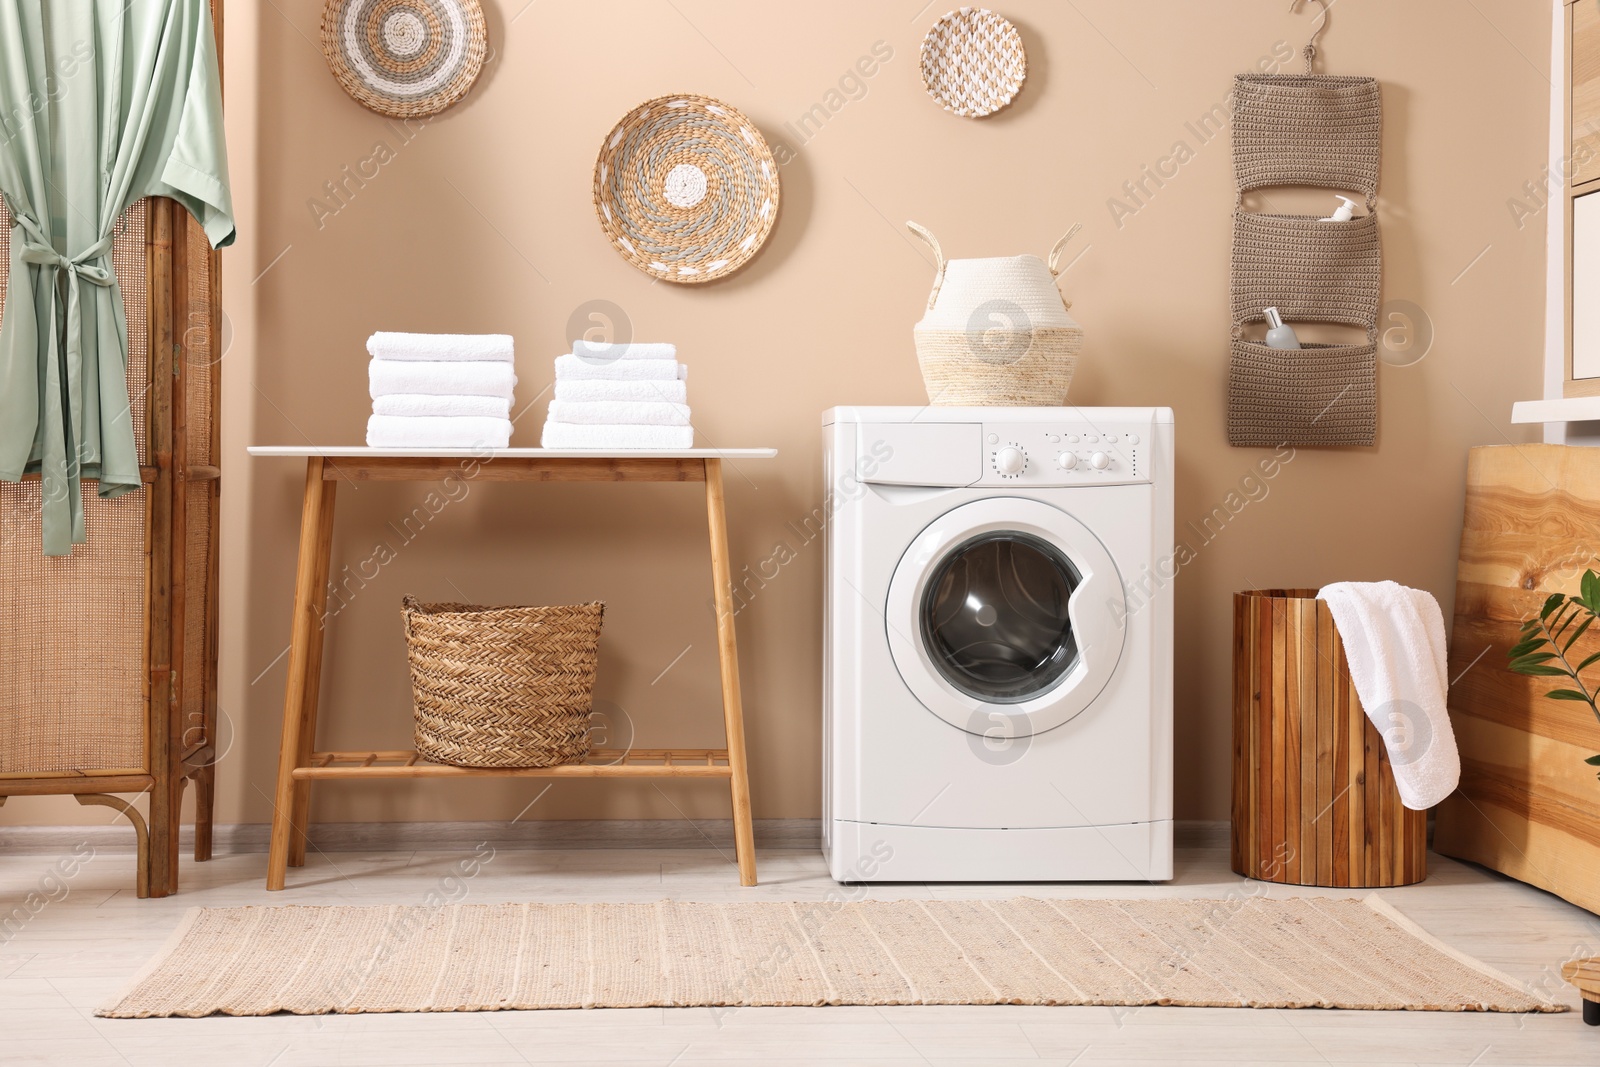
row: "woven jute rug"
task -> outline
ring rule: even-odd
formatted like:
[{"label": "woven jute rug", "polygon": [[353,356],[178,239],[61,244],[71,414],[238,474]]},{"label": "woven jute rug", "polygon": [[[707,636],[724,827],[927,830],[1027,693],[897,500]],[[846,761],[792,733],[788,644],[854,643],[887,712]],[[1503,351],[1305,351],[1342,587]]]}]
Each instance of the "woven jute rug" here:
[{"label": "woven jute rug", "polygon": [[118,1017],[351,1013],[603,1007],[965,1004],[1238,1006],[1528,1012],[1565,1010],[1437,941],[1379,900],[1243,898],[1226,900],[1058,900],[753,903],[559,904],[191,909],[169,944],[101,1016]]}]

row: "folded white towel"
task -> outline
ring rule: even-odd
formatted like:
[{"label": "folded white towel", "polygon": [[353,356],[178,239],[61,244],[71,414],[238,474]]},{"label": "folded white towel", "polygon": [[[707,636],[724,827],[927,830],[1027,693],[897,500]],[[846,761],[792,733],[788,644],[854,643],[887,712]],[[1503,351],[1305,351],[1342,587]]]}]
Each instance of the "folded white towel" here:
[{"label": "folded white towel", "polygon": [[603,363],[595,363],[570,354],[563,354],[555,359],[555,371],[558,379],[581,380],[605,379],[612,380],[659,380],[666,381],[686,379],[686,368],[676,361],[663,359],[643,359],[615,360]]},{"label": "folded white towel", "polygon": [[623,381],[599,379],[583,380],[559,379],[554,383],[554,399],[565,401],[617,401],[686,403],[686,384],[681,381],[647,380]]},{"label": "folded white towel", "polygon": [[390,360],[421,361],[487,361],[512,362],[514,358],[514,341],[509,334],[431,334],[379,332],[369,336],[366,349],[375,358]]},{"label": "folded white towel", "polygon": [[604,401],[574,401],[557,399],[550,402],[548,416],[551,421],[577,424],[690,426],[690,408],[684,404],[657,402]]},{"label": "folded white towel", "polygon": [[677,360],[676,345],[669,343],[624,343],[592,342],[577,340],[572,342],[572,354],[592,362],[608,362],[619,359],[658,359]]},{"label": "folded white towel", "polygon": [[1460,759],[1446,705],[1448,682],[1445,635],[1441,610],[1432,594],[1386,581],[1375,583],[1336,583],[1323,587],[1317,596],[1328,604],[1348,660],[1352,682],[1369,719],[1385,741],[1402,804],[1414,810],[1424,810],[1438,804],[1456,789],[1460,775]]},{"label": "folded white towel", "polygon": [[508,419],[476,417],[413,417],[376,415],[369,417],[366,442],[370,447],[434,449],[487,447],[504,448],[508,446],[512,425]]},{"label": "folded white towel", "polygon": [[479,361],[458,362],[438,361],[415,362],[375,359],[369,362],[369,390],[373,398],[390,394],[471,395],[491,396],[511,399],[517,379],[511,363]]},{"label": "folded white towel", "polygon": [[373,398],[373,413],[378,415],[397,416],[471,416],[506,419],[510,414],[510,399],[503,397],[468,395],[387,394]]},{"label": "folded white towel", "polygon": [[656,449],[687,449],[693,447],[694,429],[688,426],[658,426],[577,424],[547,421],[543,429],[541,446],[548,449],[611,450]]}]

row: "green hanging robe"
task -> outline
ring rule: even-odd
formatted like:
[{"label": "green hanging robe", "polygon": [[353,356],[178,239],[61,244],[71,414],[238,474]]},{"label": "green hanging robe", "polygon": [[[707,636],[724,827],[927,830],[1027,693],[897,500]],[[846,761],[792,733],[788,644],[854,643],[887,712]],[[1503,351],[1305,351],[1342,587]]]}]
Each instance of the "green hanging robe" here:
[{"label": "green hanging robe", "polygon": [[213,247],[234,240],[214,31],[207,0],[0,0],[0,190],[12,215],[8,292],[0,323],[0,478],[9,482],[38,471],[43,481],[43,544],[45,555],[66,555],[85,538],[80,479],[97,480],[100,497],[116,497],[141,486],[128,396],[126,320],[110,257],[114,229],[125,208],[149,194],[177,200],[201,223]]}]

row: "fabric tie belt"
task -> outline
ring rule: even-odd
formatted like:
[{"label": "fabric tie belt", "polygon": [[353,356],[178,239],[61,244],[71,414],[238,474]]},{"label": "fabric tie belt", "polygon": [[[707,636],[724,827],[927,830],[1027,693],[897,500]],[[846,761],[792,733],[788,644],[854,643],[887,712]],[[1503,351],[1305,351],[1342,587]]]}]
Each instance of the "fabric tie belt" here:
[{"label": "fabric tie belt", "polygon": [[84,463],[81,397],[83,339],[82,282],[105,288],[115,284],[115,274],[105,262],[113,247],[114,234],[109,234],[72,257],[56,250],[37,221],[20,212],[13,215],[13,225],[23,231],[18,258],[24,263],[65,273],[68,284],[64,332],[56,320],[58,299],[53,279],[50,285],[52,311],[47,344],[52,357],[41,370],[45,377],[40,417],[42,433],[40,463],[42,486],[42,536],[45,555],[68,555],[72,544],[85,542],[86,536],[80,481]]}]

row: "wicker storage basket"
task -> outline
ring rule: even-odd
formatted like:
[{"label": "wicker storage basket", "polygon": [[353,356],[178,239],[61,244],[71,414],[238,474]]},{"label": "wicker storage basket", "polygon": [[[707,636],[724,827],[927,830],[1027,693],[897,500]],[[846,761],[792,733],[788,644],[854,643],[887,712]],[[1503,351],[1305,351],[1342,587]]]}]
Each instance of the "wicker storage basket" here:
[{"label": "wicker storage basket", "polygon": [[545,607],[488,607],[451,603],[423,603],[406,596],[403,613],[414,699],[415,747],[422,757],[434,762],[469,767],[541,767],[581,761],[590,753],[590,715],[604,605],[600,603]]},{"label": "wicker storage basket", "polygon": [[935,236],[915,222],[907,226],[931,246],[936,255],[937,272],[925,315],[913,329],[917,353],[930,403],[941,406],[1055,406],[1064,404],[1085,334],[1072,318],[1056,284],[1060,252],[1076,231],[1076,226],[1051,251],[1048,264],[1035,256],[946,260]]}]

